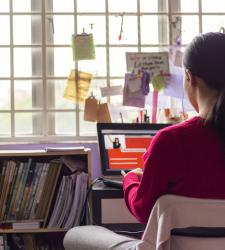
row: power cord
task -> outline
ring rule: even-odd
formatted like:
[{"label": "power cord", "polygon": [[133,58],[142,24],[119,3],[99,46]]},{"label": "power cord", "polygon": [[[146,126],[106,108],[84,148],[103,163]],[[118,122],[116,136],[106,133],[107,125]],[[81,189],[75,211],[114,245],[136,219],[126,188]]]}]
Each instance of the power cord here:
[{"label": "power cord", "polygon": [[98,182],[102,181],[103,178],[101,177],[97,177],[99,178],[94,179],[90,185],[87,191],[86,197],[85,200],[82,211],[81,219],[80,221],[81,225],[84,225],[85,223],[86,208],[89,207],[88,214],[89,219],[91,216],[90,205],[88,200],[89,198],[90,193],[94,184],[96,184]]}]

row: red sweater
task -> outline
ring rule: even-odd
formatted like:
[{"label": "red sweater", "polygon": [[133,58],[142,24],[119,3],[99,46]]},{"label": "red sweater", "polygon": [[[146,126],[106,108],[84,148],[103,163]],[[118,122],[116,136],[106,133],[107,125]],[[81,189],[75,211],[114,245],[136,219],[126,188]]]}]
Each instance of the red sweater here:
[{"label": "red sweater", "polygon": [[152,141],[144,156],[144,170],[141,182],[135,173],[128,173],[123,179],[124,198],[127,206],[131,213],[141,222],[146,223],[152,208],[159,197],[164,194],[173,194],[191,197],[202,198],[206,198],[225,199],[225,160],[223,147],[218,137],[210,126],[203,125],[203,119],[196,117],[185,122],[165,128],[158,132]]}]

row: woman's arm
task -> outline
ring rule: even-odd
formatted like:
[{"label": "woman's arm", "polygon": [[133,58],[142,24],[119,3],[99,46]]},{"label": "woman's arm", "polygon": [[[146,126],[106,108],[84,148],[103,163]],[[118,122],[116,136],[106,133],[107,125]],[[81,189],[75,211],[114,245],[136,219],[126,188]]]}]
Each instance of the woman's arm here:
[{"label": "woman's arm", "polygon": [[144,169],[142,178],[139,178],[137,174],[131,171],[123,177],[123,182],[124,198],[127,206],[131,213],[141,222],[146,223],[152,208],[159,197],[164,194],[169,193],[170,176],[174,175],[173,174],[173,165],[177,163],[175,163],[176,148],[176,144],[171,136],[167,136],[167,132],[159,132],[154,138],[151,143],[147,151],[144,156]]}]

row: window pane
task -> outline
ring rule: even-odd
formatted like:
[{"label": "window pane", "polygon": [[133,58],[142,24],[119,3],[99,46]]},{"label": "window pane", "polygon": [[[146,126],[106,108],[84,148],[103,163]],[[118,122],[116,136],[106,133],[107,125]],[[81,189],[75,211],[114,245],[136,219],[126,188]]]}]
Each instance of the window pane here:
[{"label": "window pane", "polygon": [[2,45],[6,45],[10,44],[10,21],[9,16],[0,16],[0,44]]},{"label": "window pane", "polygon": [[79,114],[80,118],[80,136],[96,136],[97,131],[96,130],[96,124],[97,123],[93,122],[84,121],[84,113],[82,110]]},{"label": "window pane", "polygon": [[85,60],[79,61],[78,66],[81,71],[86,71],[91,73],[95,76],[106,76],[106,49],[104,48],[96,48],[95,51],[96,55],[96,59],[94,60]]},{"label": "window pane", "polygon": [[74,0],[69,0],[63,1],[63,2],[62,4],[62,0],[52,0],[53,4],[53,11],[50,3],[48,6],[48,1],[44,1],[46,2],[46,9],[47,11],[60,12],[73,12],[74,10]]},{"label": "window pane", "polygon": [[[71,39],[72,35],[74,32],[74,17],[71,15],[56,15],[54,16],[47,16],[46,21],[46,26],[47,35],[46,33],[47,43],[50,44],[54,44],[52,43],[59,45],[63,44],[67,45],[71,45]],[[54,23],[54,35],[53,32],[53,26],[52,26]],[[53,36],[53,40],[52,42],[52,38]]]},{"label": "window pane", "polygon": [[137,10],[137,0],[108,0],[109,12],[136,12]]},{"label": "window pane", "polygon": [[225,12],[225,1],[217,0],[202,0],[202,8],[203,12]]},{"label": "window pane", "polygon": [[[67,77],[72,69],[74,68],[74,64],[72,54],[72,48],[50,48],[48,49],[47,50],[47,74],[53,76],[60,76]],[[51,59],[55,58],[54,59],[54,60]]]},{"label": "window pane", "polygon": [[42,52],[41,48],[15,48],[14,51],[14,73],[16,77],[21,77],[36,76],[40,76],[42,72]]},{"label": "window pane", "polygon": [[10,81],[4,80],[0,80],[0,110],[9,110],[11,106],[11,102]]},{"label": "window pane", "polygon": [[0,128],[0,137],[10,137],[11,135],[11,117],[10,113],[0,113],[0,121],[1,119]]},{"label": "window pane", "polygon": [[90,0],[77,0],[77,8],[78,12],[104,12],[105,10],[105,0],[94,0],[96,1]]},{"label": "window pane", "polygon": [[[15,116],[15,136],[28,136],[39,135],[39,133],[37,134],[35,133],[34,128],[34,122],[37,120],[42,120],[41,117],[41,113],[30,113],[26,112],[28,113],[16,113]],[[39,123],[39,130],[42,130],[42,128],[40,127],[42,124],[43,123]],[[26,126],[23,125],[27,124],[26,125]]]},{"label": "window pane", "polygon": [[33,80],[34,81],[28,80],[23,80],[19,81],[15,81],[14,84],[14,91],[15,105],[15,109],[32,109],[41,108],[43,103],[43,90],[41,82]]},{"label": "window pane", "polygon": [[52,112],[51,114],[50,112],[48,116],[49,120],[49,124],[54,118],[55,120],[55,134],[52,134],[51,130],[50,132],[49,130],[50,135],[57,135],[74,136],[76,132],[76,119],[75,112]]},{"label": "window pane", "polygon": [[[28,15],[22,15],[24,16],[19,15],[15,15],[13,18],[13,26],[14,44],[19,45],[41,44],[42,39],[41,24],[41,16],[33,15],[34,16]],[[22,29],[20,28],[23,27]]]},{"label": "window pane", "polygon": [[[83,32],[83,28],[85,28],[85,32],[89,33],[93,33],[94,39],[94,43],[97,44],[105,44],[106,42],[106,30],[105,17],[103,16],[79,16],[78,14],[77,20],[78,30],[78,34],[80,34]],[[91,25],[89,24],[93,24],[93,29],[91,29]]]},{"label": "window pane", "polygon": [[[159,44],[163,42],[164,43],[168,44],[169,42],[168,29],[169,31],[168,24],[168,17],[166,16],[161,16],[153,15],[155,16],[142,15],[141,18],[141,40],[142,44]],[[149,30],[146,30],[146,24],[150,25],[149,26]]]},{"label": "window pane", "polygon": [[0,56],[1,54],[0,59],[0,77],[9,77],[10,75],[10,49],[8,48],[0,48]]},{"label": "window pane", "polygon": [[141,12],[153,12],[164,11],[164,12],[168,11],[168,7],[167,0],[163,0],[159,1],[163,4],[159,5],[158,3],[158,0],[150,0],[152,1],[146,0],[141,0],[140,3]]},{"label": "window pane", "polygon": [[109,19],[109,38],[110,44],[137,44],[138,40],[137,21],[137,17],[135,16],[124,16],[123,27],[123,31],[121,40],[119,40],[120,31],[121,27],[121,17],[119,16],[110,16]]},{"label": "window pane", "polygon": [[124,76],[126,72],[126,52],[136,52],[138,51],[137,48],[130,48],[127,47],[123,48],[110,48],[110,75],[113,76],[124,77]]},{"label": "window pane", "polygon": [[141,47],[141,52],[157,52],[166,51],[167,48],[163,47]]},{"label": "window pane", "polygon": [[91,88],[90,92],[93,92],[93,96],[94,95],[96,99],[100,99],[103,101],[101,102],[107,101],[105,98],[104,101],[102,97],[101,99],[101,90],[100,89],[107,86],[107,80],[105,79],[93,79],[91,84]]},{"label": "window pane", "polygon": [[181,30],[182,40],[182,44],[186,44],[190,43],[193,38],[198,34],[199,34],[199,18],[196,14],[196,16],[192,16],[188,15],[189,16],[181,16],[181,26],[182,32]]},{"label": "window pane", "polygon": [[9,12],[9,0],[1,0],[0,3],[0,11],[3,12]]},{"label": "window pane", "polygon": [[47,84],[48,84],[47,93],[47,100],[48,106],[49,108],[64,109],[71,109],[75,108],[75,103],[71,101],[64,98],[64,91],[66,87],[67,82],[66,78],[65,80],[49,80]]},{"label": "window pane", "polygon": [[[110,103],[115,104],[122,104],[123,100],[123,96],[121,95],[114,95],[116,96],[111,96],[110,99]],[[111,79],[110,84],[110,86],[124,86],[124,79]]]},{"label": "window pane", "polygon": [[204,34],[206,32],[218,32],[220,28],[221,27],[225,27],[225,15],[219,16],[211,16],[203,15],[202,21],[203,23],[203,30]]},{"label": "window pane", "polygon": [[[38,0],[32,1],[30,0],[13,0],[13,11],[16,12],[26,12],[37,11],[41,11],[41,5],[42,1]],[[33,2],[33,5],[32,3]]]},{"label": "window pane", "polygon": [[[198,12],[199,9],[197,8],[199,7],[198,4],[199,1],[195,0],[181,0],[180,2],[181,8],[181,12]],[[175,1],[171,1],[172,3],[172,7],[175,2],[176,4],[176,1],[174,2]],[[174,7],[175,9],[177,8],[175,7]]]}]

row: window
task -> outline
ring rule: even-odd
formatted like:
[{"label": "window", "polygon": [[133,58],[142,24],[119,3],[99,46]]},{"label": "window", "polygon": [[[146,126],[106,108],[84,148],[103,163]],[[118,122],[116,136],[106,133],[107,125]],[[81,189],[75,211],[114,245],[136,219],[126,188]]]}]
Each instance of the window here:
[{"label": "window", "polygon": [[[84,105],[78,105],[63,98],[63,94],[70,70],[76,68],[93,74],[90,92],[92,91],[96,97],[100,98],[100,87],[117,85],[121,85],[126,71],[125,52],[139,52],[168,50],[168,46],[173,43],[176,36],[181,32],[183,48],[198,32],[219,31],[220,27],[225,27],[225,2],[220,0],[119,0],[35,0],[0,0],[0,116],[1,120],[0,127],[0,137],[2,141],[59,140],[89,139],[94,138],[96,133],[95,124],[83,120]],[[93,33],[96,46],[96,61],[82,61],[75,64],[72,59],[71,40],[71,35],[81,33],[84,28],[86,32]],[[121,21],[120,13],[124,13],[123,36],[121,40],[118,39]],[[121,96],[114,96],[104,100],[113,103],[121,103]],[[129,120],[136,116],[136,110],[131,108]]]}]

